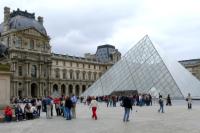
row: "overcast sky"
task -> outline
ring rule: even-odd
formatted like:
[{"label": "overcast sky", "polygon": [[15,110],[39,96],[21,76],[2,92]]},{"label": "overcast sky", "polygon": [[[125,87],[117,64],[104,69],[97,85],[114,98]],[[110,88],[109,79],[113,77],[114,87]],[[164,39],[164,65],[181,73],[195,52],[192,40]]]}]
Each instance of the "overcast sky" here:
[{"label": "overcast sky", "polygon": [[83,56],[84,53],[95,53],[97,45],[109,44],[113,45],[123,54],[125,53],[144,36],[148,34],[153,43],[157,44],[169,54],[177,60],[197,58],[200,58],[200,0],[123,0],[50,0],[0,0],[0,20],[3,21],[3,10],[4,6],[9,6],[13,11],[19,8],[22,10],[26,10],[29,12],[35,12],[36,17],[39,16],[44,16],[44,25],[48,34],[51,38],[50,44],[51,44],[53,52],[78,56]]}]

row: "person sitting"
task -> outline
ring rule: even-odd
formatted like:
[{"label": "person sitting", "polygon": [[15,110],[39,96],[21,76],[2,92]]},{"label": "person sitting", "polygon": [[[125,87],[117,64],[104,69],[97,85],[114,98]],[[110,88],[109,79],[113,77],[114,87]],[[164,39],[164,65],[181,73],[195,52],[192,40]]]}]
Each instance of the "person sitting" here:
[{"label": "person sitting", "polygon": [[33,113],[32,113],[30,105],[27,103],[24,108],[24,112],[27,120],[33,119]]},{"label": "person sitting", "polygon": [[32,106],[31,109],[32,115],[33,113],[33,118],[38,118],[39,116],[38,111],[37,113],[37,108],[34,106]]},{"label": "person sitting", "polygon": [[17,106],[15,109],[16,120],[19,121],[23,120],[25,116],[24,115],[23,111],[20,105],[18,103]]},{"label": "person sitting", "polygon": [[6,106],[5,110],[4,108],[5,121],[7,122],[11,122],[12,120],[12,108],[10,106]]}]

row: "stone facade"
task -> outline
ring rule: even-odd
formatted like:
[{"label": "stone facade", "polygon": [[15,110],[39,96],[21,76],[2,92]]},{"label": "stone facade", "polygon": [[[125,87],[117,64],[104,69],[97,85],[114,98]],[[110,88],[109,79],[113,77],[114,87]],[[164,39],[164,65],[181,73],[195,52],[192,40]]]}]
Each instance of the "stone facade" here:
[{"label": "stone facade", "polygon": [[16,11],[10,12],[10,8],[6,7],[4,9],[4,21],[0,25],[0,38],[4,45],[6,45],[9,49],[9,61],[11,65],[11,73],[12,71],[11,80],[11,97],[15,96],[24,97],[41,97],[49,95],[56,91],[64,95],[69,95],[72,93],[79,95],[83,92],[95,81],[108,69],[112,66],[113,62],[105,63],[99,62],[94,59],[79,57],[71,56],[67,55],[55,54],[51,52],[50,38],[47,34],[45,29],[43,26],[43,17],[38,16],[38,20],[35,20],[35,14],[29,13],[26,11],[20,11],[19,9]]},{"label": "stone facade", "polygon": [[7,64],[1,64],[0,62],[0,87],[1,85],[0,90],[0,109],[1,111],[1,107],[6,106],[4,105],[9,105],[10,101],[9,97],[10,95],[10,78],[11,72],[10,74],[9,67],[11,67]]},{"label": "stone facade", "polygon": [[200,59],[193,59],[189,60],[183,60],[178,62],[180,63],[189,71],[198,79],[200,80]]}]

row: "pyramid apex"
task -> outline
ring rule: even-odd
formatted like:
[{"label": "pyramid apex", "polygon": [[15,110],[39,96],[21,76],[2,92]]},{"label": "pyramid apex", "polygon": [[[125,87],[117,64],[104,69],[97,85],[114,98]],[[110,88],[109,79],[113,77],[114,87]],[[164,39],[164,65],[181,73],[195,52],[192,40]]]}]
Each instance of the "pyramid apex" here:
[{"label": "pyramid apex", "polygon": [[147,33],[144,37],[146,39],[150,39]]}]

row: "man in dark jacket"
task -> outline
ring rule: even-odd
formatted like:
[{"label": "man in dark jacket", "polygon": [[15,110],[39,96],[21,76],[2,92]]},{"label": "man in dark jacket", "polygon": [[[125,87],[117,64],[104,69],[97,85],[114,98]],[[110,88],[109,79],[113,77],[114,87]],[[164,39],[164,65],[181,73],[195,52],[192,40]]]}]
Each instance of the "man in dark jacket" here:
[{"label": "man in dark jacket", "polygon": [[126,96],[126,97],[123,98],[122,104],[124,108],[125,112],[124,111],[124,116],[123,121],[126,122],[124,121],[128,122],[129,120],[129,114],[131,109],[132,111],[132,106],[131,99],[130,98]]},{"label": "man in dark jacket", "polygon": [[67,96],[65,102],[65,108],[66,116],[66,120],[71,120],[71,109],[73,106],[73,104],[70,98],[70,97]]}]

